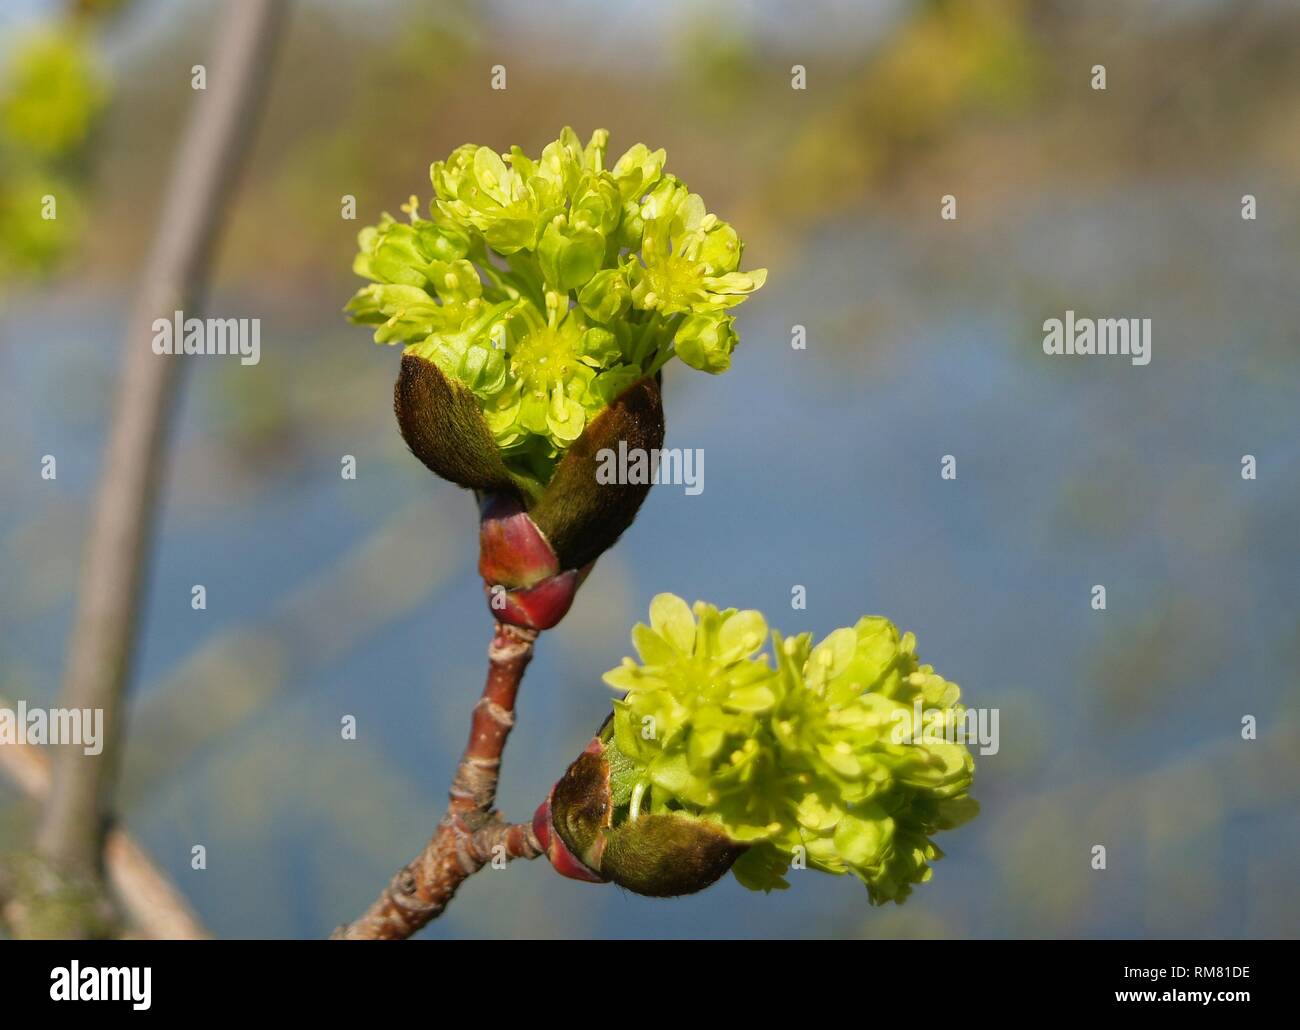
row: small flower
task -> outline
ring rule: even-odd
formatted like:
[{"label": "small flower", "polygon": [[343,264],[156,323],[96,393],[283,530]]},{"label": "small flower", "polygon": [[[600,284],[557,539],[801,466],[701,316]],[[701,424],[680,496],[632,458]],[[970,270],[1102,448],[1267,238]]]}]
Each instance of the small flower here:
[{"label": "small flower", "polygon": [[766,281],[765,268],[748,273],[737,271],[743,245],[732,226],[705,211],[703,201],[673,176],[665,176],[641,204],[640,215],[643,227],[640,263],[630,259],[627,264],[634,305],[640,309],[657,311],[664,315],[691,313],[718,313],[741,302]]},{"label": "small flower", "polygon": [[685,363],[698,370],[716,374],[726,371],[730,367],[731,355],[738,341],[734,326],[734,317],[722,314],[692,314],[685,318],[678,329],[675,340],[676,353]]},{"label": "small flower", "polygon": [[[914,638],[881,617],[865,617],[814,645],[808,633],[787,639],[771,632],[773,660],[763,651],[770,634],[761,614],[697,603],[693,610],[672,594],[661,594],[652,601],[649,624],[635,627],[632,639],[642,660],[627,659],[604,679],[625,693],[600,735],[549,798],[549,819],[563,845],[592,872],[630,887],[624,870],[636,868],[640,882],[657,883],[645,870],[648,859],[672,844],[697,856],[721,854],[710,842],[724,839],[735,850],[727,864],[743,885],[764,891],[783,888],[791,863],[859,878],[873,902],[900,901],[931,875],[930,863],[942,856],[930,837],[973,817],[978,808],[969,795],[974,763],[962,740],[959,689],[916,660]],[[701,857],[698,890],[722,874]],[[574,815],[600,808],[589,796],[604,797],[600,821]]]}]

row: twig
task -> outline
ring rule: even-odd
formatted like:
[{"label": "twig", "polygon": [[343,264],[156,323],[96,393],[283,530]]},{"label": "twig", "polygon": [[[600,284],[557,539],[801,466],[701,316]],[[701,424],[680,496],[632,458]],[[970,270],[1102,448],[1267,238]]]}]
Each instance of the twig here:
[{"label": "twig", "polygon": [[[104,861],[109,882],[134,926],[147,937],[158,939],[207,939],[209,935],[183,897],[145,852],[125,830],[115,827],[109,830],[105,843]],[[50,787],[50,761],[37,747],[20,742],[0,746],[0,769],[21,791],[38,804],[45,801]]]},{"label": "twig", "polygon": [[201,304],[214,242],[239,165],[248,149],[286,9],[285,0],[247,0],[225,6],[208,91],[199,95],[172,176],[151,253],[128,326],[116,407],[88,540],[83,577],[61,702],[67,708],[102,709],[105,729],[103,753],[90,758],[74,747],[56,751],[51,794],[37,830],[36,852],[56,866],[79,875],[98,876],[110,809],[110,797],[124,738],[124,694],[130,671],[168,419],[178,385],[181,357],[154,355],[151,346],[153,320]]},{"label": "twig", "polygon": [[495,857],[533,859],[542,852],[530,824],[508,824],[494,808],[502,754],[514,720],[515,699],[525,670],[532,657],[537,633],[498,623],[488,652],[489,667],[484,691],[472,714],[470,738],[452,783],[448,807],[434,834],[419,856],[397,873],[383,893],[360,918],[335,930],[333,939],[406,939],[440,914],[463,881]]},{"label": "twig", "polygon": [[210,935],[184,897],[131,836],[119,827],[111,827],[106,837],[104,860],[110,885],[121,900],[129,920],[149,938],[163,940],[187,940],[208,939]]}]

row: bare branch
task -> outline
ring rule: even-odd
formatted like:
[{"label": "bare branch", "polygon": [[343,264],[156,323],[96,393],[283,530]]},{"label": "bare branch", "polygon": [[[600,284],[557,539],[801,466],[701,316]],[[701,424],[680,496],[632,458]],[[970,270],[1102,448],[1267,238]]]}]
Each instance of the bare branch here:
[{"label": "bare branch", "polygon": [[110,886],[121,902],[131,923],[149,938],[167,940],[209,939],[210,935],[184,897],[144,850],[130,835],[120,828],[111,827],[106,838],[104,860]]},{"label": "bare branch", "polygon": [[[144,935],[156,939],[207,939],[209,935],[182,895],[156,866],[147,854],[124,829],[114,827],[109,830],[105,844],[104,862],[109,882],[132,924]],[[0,769],[25,795],[38,804],[46,800],[50,786],[50,761],[41,749],[21,741],[0,746]]]},{"label": "bare branch", "polygon": [[469,741],[452,782],[448,807],[434,834],[420,855],[397,873],[383,893],[360,918],[335,930],[332,939],[405,939],[441,914],[462,882],[494,857],[494,848],[506,859],[538,857],[542,850],[529,824],[508,825],[494,807],[502,755],[514,718],[514,705],[523,674],[533,655],[536,632],[498,623],[488,652],[489,668],[483,694],[473,711]]},{"label": "bare branch", "polygon": [[65,747],[56,752],[51,793],[37,832],[37,853],[63,869],[83,875],[97,876],[109,820],[110,799],[124,737],[124,694],[130,671],[169,416],[178,384],[181,358],[155,355],[151,348],[153,321],[179,310],[192,311],[201,303],[214,243],[236,175],[249,146],[287,6],[284,0],[247,0],[224,6],[208,91],[196,93],[195,109],[179,151],[141,287],[128,324],[118,395],[86,552],[84,571],[61,702],[64,707],[103,710],[106,743],[100,756],[84,756],[78,748]]}]

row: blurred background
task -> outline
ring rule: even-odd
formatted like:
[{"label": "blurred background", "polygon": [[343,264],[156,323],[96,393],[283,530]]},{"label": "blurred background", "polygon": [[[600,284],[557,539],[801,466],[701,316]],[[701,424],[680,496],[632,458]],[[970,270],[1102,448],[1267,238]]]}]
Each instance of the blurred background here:
[{"label": "blurred background", "polygon": [[[904,906],[873,909],[855,881],[808,873],[779,895],[751,895],[729,878],[701,895],[665,903],[559,878],[541,861],[474,876],[424,937],[702,937],[1294,936],[1300,923],[1300,713],[1296,671],[1300,656],[1300,359],[1297,293],[1300,210],[1300,7],[1290,2],[933,2],[323,2],[297,3],[258,134],[218,252],[208,312],[262,319],[262,362],[193,361],[177,418],[140,646],[121,802],[125,822],[220,937],[319,937],[358,913],[431,834],[481,686],[490,627],[475,569],[475,508],[468,495],[432,477],[403,447],[390,408],[398,355],[344,320],[356,229],[429,189],[428,164],[465,141],[535,151],[563,127],[611,129],[613,153],[643,140],[747,240],[747,267],[769,267],[769,284],[738,312],[742,344],[730,373],[712,380],[677,365],[666,370],[667,446],[705,449],[705,492],[657,486],[633,529],[600,562],[562,627],[544,636],[524,687],[498,803],[524,820],[610,708],[600,674],[629,652],[628,632],[659,590],[762,611],[783,631],[823,634],[868,612],[890,616],[973,706],[1000,709],[1000,752],[976,761],[980,819],[937,840],[948,856]],[[55,705],[126,315],[219,4],[136,0],[95,32],[89,65],[68,76],[68,153],[0,167],[0,343],[0,695]],[[1041,323],[1065,310],[1154,320],[1152,363],[1043,356]],[[0,16],[0,83],[61,5],[16,0]],[[42,173],[67,179],[56,239],[14,212]],[[0,781],[0,849],[26,841],[34,811]],[[1257,456],[1258,480],[1241,479],[1241,455]],[[44,454],[58,456],[57,481],[39,477]],[[1107,586],[1107,611],[1091,610],[1092,585]],[[940,220],[943,195],[957,197],[958,220]],[[942,455],[956,456],[958,479],[940,480]],[[806,66],[807,90],[791,90],[791,65]],[[357,197],[357,221],[340,218],[342,195]],[[207,610],[190,608],[192,585],[207,586]],[[190,869],[192,845],[207,847],[207,870]],[[1092,845],[1107,846],[1108,869],[1091,869]],[[356,481],[339,477],[343,454],[357,457]],[[358,740],[341,740],[343,716],[356,716]],[[1242,716],[1258,719],[1258,740],[1242,740]],[[1093,65],[1106,65],[1107,90],[1091,89]],[[1246,193],[1257,196],[1258,220],[1240,217]],[[793,586],[807,587],[807,610],[791,610]],[[806,326],[807,350],[791,349],[792,326]],[[507,90],[489,88],[496,64],[507,67]]]}]

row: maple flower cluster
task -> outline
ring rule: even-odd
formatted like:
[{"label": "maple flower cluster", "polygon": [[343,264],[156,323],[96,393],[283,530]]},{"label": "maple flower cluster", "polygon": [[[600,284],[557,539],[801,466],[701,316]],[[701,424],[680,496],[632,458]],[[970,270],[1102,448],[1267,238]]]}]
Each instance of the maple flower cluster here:
[{"label": "maple flower cluster", "polygon": [[969,793],[975,765],[963,739],[964,713],[959,688],[916,659],[914,637],[880,616],[867,616],[814,644],[810,633],[783,639],[757,611],[736,611],[660,593],[651,604],[648,624],[638,624],[631,635],[641,661],[629,658],[603,678],[624,695],[613,703],[613,717],[552,793],[543,814],[564,846],[551,849],[558,869],[581,878],[584,870],[643,893],[673,894],[697,891],[730,869],[743,885],[758,890],[781,889],[791,865],[852,876],[864,882],[872,902],[901,901],[932,874],[931,863],[942,855],[931,836],[971,819],[979,810]]},{"label": "maple flower cluster", "polygon": [[430,167],[434,197],[424,218],[415,197],[404,208],[409,222],[386,216],[361,232],[354,270],[372,283],[357,292],[346,308],[356,322],[373,325],[376,342],[405,344],[405,352],[433,362],[445,378],[471,391],[506,465],[523,486],[544,487],[563,453],[603,409],[637,381],[654,374],[674,356],[702,372],[726,371],[738,338],[729,311],[765,282],[766,270],[740,271],[743,244],[733,227],[707,211],[701,198],[664,169],[665,152],[637,144],[610,163],[607,130],[596,130],[585,146],[569,127],[534,159],[515,146],[505,153],[467,143]]}]

